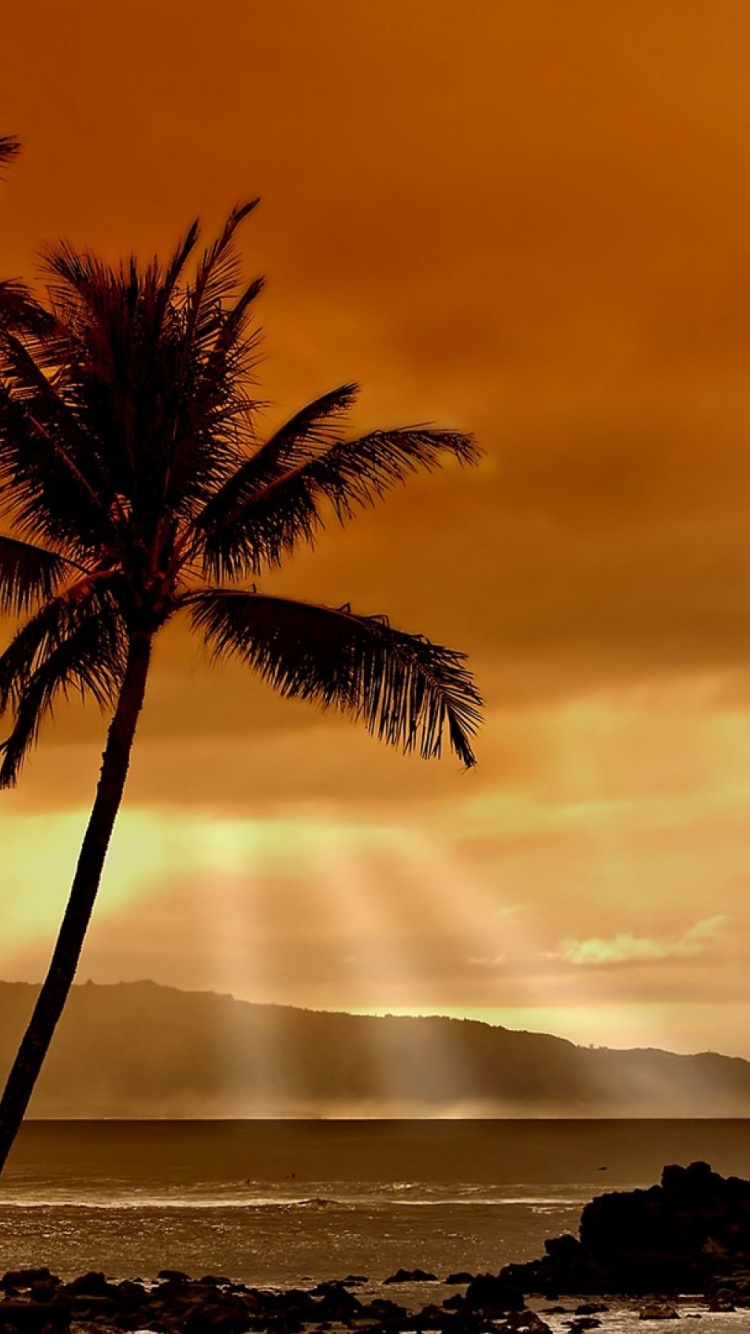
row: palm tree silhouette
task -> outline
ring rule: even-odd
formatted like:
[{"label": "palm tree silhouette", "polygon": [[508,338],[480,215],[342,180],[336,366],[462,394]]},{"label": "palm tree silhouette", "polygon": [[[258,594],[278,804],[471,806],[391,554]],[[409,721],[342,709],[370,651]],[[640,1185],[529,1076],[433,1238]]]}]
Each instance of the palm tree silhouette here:
[{"label": "palm tree silhouette", "polygon": [[386,619],[269,595],[237,584],[276,566],[298,545],[312,542],[328,512],[343,522],[420,467],[433,468],[447,455],[471,464],[478,455],[470,436],[417,426],[347,437],[343,427],[357,387],[346,383],[305,406],[263,443],[258,440],[249,376],[258,346],[250,315],[262,281],[240,287],[234,234],[257,200],[232,211],[218,239],[194,261],[199,227],[194,222],[165,268],[132,260],[116,269],[65,244],[46,253],[49,302],[0,307],[0,479],[9,529],[0,539],[0,610],[22,616],[22,623],[0,658],[0,711],[13,719],[1,748],[0,786],[12,786],[57,696],[75,690],[113,709],[96,794],[51,964],[0,1102],[0,1171],[15,1138],[75,974],[123,790],[156,633],[180,612],[216,656],[240,658],[285,696],[309,699],[353,715],[384,741],[437,757],[445,737],[467,767],[475,762],[470,740],[479,720],[480,699],[460,654],[391,627]]},{"label": "palm tree silhouette", "polygon": [[20,148],[20,144],[16,137],[11,135],[0,135],[0,168],[4,165],[16,155]]}]

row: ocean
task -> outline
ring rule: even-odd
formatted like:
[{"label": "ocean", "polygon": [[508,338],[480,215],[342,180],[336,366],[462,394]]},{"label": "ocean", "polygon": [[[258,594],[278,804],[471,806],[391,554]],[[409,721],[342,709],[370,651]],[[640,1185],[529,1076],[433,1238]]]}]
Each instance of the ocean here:
[{"label": "ocean", "polygon": [[[162,1267],[180,1269],[197,1278],[209,1272],[257,1286],[303,1286],[355,1274],[367,1277],[373,1290],[399,1267],[434,1272],[443,1288],[405,1292],[392,1285],[384,1292],[411,1307],[447,1295],[443,1280],[451,1271],[496,1272],[503,1264],[541,1254],[545,1237],[575,1230],[583,1203],[601,1191],[646,1186],[658,1181],[663,1165],[705,1159],[723,1174],[750,1176],[750,1122],[742,1120],[620,1121],[616,1120],[322,1121],[28,1122],[23,1128],[0,1184],[0,1266],[4,1269],[44,1264],[65,1279],[90,1269],[103,1269],[111,1278],[153,1278]],[[713,1333],[736,1327],[731,1316],[705,1316]],[[609,1328],[631,1328],[626,1311]]]}]

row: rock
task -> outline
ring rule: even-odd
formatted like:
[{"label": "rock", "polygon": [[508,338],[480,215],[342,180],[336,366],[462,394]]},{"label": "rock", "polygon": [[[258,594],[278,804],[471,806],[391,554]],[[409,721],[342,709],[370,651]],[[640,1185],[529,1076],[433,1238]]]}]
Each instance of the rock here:
[{"label": "rock", "polygon": [[173,1269],[162,1269],[157,1273],[157,1278],[163,1280],[175,1280],[185,1282],[189,1281],[189,1276],[182,1271]]},{"label": "rock", "polygon": [[382,1298],[377,1298],[361,1308],[360,1313],[383,1321],[400,1320],[407,1316],[406,1308],[390,1300]]},{"label": "rock", "polygon": [[538,1314],[528,1309],[509,1312],[499,1321],[492,1319],[492,1330],[497,1334],[553,1334],[550,1328],[541,1318]]},{"label": "rock", "polygon": [[613,1292],[647,1298],[653,1293],[708,1292],[722,1284],[747,1282],[747,1292],[734,1296],[734,1304],[750,1304],[750,1182],[736,1177],[723,1178],[702,1160],[685,1167],[674,1165],[665,1166],[660,1185],[628,1192],[612,1191],[594,1198],[582,1210],[579,1239],[570,1234],[546,1240],[544,1257],[526,1264],[506,1266],[499,1276],[526,1291],[550,1296],[554,1293],[604,1294]]},{"label": "rock", "polygon": [[320,1285],[318,1290],[323,1289],[321,1296],[315,1304],[316,1314],[319,1319],[342,1322],[361,1312],[362,1308],[360,1301],[341,1284],[332,1282],[327,1284]]},{"label": "rock", "polygon": [[444,1281],[446,1285],[454,1285],[467,1284],[471,1282],[474,1276],[471,1273],[463,1271],[459,1271],[454,1273],[449,1274]]},{"label": "rock", "polygon": [[708,1306],[708,1310],[712,1312],[732,1312],[736,1310],[734,1295],[730,1290],[724,1289],[720,1289],[710,1300]]},{"label": "rock", "polygon": [[609,1309],[607,1305],[602,1303],[584,1303],[577,1306],[574,1311],[574,1315],[578,1316],[597,1315],[602,1313],[606,1313]]},{"label": "rock", "polygon": [[642,1307],[639,1311],[639,1320],[656,1320],[679,1319],[680,1317],[676,1309],[667,1303],[656,1302],[652,1302]]},{"label": "rock", "polygon": [[454,1310],[459,1309],[465,1306],[465,1298],[461,1293],[457,1293],[444,1300],[442,1304],[444,1309],[449,1310]]},{"label": "rock", "polygon": [[386,1284],[412,1282],[419,1282],[438,1281],[436,1275],[430,1273],[418,1268],[410,1271],[400,1268],[395,1273],[382,1281]]},{"label": "rock", "polygon": [[66,1286],[68,1291],[79,1295],[94,1296],[106,1296],[110,1297],[117,1296],[117,1287],[109,1282],[102,1271],[91,1271],[74,1279]]},{"label": "rock", "polygon": [[0,1304],[0,1330],[13,1330],[20,1334],[62,1334],[69,1329],[70,1319],[69,1313],[61,1308],[31,1303],[4,1300]]},{"label": "rock", "polygon": [[32,1284],[38,1281],[47,1281],[52,1280],[56,1285],[62,1281],[52,1274],[47,1267],[21,1269],[16,1271],[7,1271],[0,1281],[0,1288],[5,1289],[14,1288],[18,1289],[31,1287]]},{"label": "rock", "polygon": [[486,1274],[476,1276],[468,1286],[465,1296],[465,1302],[468,1309],[487,1311],[510,1311],[523,1309],[525,1304],[523,1292],[517,1285],[503,1277]]}]

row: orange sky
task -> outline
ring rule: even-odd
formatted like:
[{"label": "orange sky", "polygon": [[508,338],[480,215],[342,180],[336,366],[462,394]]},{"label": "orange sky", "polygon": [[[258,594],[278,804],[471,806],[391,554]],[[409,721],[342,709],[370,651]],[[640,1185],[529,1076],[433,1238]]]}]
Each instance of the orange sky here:
[{"label": "orange sky", "polygon": [[[196,212],[211,230],[239,197],[264,196],[243,235],[248,275],[265,272],[263,389],[283,413],[351,377],[363,382],[361,424],[389,425],[428,420],[476,432],[487,453],[481,469],[422,478],[265,584],[369,613],[468,651],[488,707],[476,772],[399,757],[340,721],[274,698],[236,669],[210,670],[184,634],[169,631],[161,647],[122,818],[80,975],[104,981],[136,976],[300,1004],[478,1013],[595,1042],[648,1043],[749,1053],[745,960],[750,946],[750,700],[747,568],[750,462],[750,84],[747,73],[750,9],[738,0],[380,0],[368,10],[347,0],[51,0],[5,0],[1,131],[19,134],[25,150],[0,187],[3,273],[30,275],[39,243],[64,236],[108,255],[166,253]],[[0,976],[38,977],[46,961],[98,767],[102,721],[71,706],[46,732],[17,792],[2,794]]]}]

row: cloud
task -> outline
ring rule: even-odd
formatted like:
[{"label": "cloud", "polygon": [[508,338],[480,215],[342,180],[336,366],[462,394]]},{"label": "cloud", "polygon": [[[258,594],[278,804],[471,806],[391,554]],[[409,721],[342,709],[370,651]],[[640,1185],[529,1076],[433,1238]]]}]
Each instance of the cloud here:
[{"label": "cloud", "polygon": [[679,939],[671,942],[660,941],[649,937],[637,937],[629,933],[621,933],[611,938],[592,937],[581,940],[571,936],[565,940],[561,952],[554,957],[563,957],[576,966],[601,966],[653,962],[671,958],[693,958],[701,953],[721,936],[722,928],[728,917],[722,913],[710,918],[700,920]]}]

